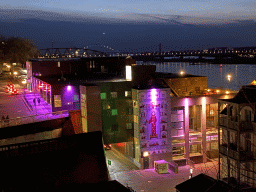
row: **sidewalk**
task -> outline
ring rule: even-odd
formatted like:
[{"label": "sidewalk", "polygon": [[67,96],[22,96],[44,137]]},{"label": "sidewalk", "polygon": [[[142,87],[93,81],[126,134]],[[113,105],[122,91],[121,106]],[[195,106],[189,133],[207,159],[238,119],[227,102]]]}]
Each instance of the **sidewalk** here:
[{"label": "sidewalk", "polygon": [[[154,169],[136,170],[120,172],[115,173],[111,178],[118,181],[124,185],[127,186],[127,185],[137,192],[176,192],[175,186],[189,179],[190,173],[190,166],[186,165],[186,166],[179,167],[179,171],[177,175],[171,171],[166,174],[158,174]],[[193,177],[201,173],[204,173],[216,179],[217,175],[217,168],[218,164],[214,160],[214,162],[203,163],[199,164],[195,164],[195,167],[193,171]]]},{"label": "sidewalk", "polygon": [[[28,105],[28,106],[35,116],[35,114],[42,114],[51,113],[51,106],[46,102],[45,102],[43,98],[41,98],[39,93],[27,92],[29,91],[25,90],[25,94],[23,96],[26,101],[25,101]],[[40,103],[39,104],[38,99],[40,99]],[[35,98],[35,104],[33,101]]]}]

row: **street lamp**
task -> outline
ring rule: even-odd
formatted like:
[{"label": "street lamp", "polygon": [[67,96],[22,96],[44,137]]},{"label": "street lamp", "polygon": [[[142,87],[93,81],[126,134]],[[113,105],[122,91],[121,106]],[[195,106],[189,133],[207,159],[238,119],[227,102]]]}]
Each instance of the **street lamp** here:
[{"label": "street lamp", "polygon": [[180,75],[184,75],[186,73],[183,71],[184,70],[180,71]]}]

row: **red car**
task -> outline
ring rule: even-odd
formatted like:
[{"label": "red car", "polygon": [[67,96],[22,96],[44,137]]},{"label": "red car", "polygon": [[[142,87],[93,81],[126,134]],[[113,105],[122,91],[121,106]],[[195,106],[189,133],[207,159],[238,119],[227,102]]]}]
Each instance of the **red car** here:
[{"label": "red car", "polygon": [[11,91],[12,94],[18,94],[18,90],[15,88],[14,87]]},{"label": "red car", "polygon": [[12,84],[8,84],[6,87],[6,93],[9,93],[14,87],[14,85]]}]

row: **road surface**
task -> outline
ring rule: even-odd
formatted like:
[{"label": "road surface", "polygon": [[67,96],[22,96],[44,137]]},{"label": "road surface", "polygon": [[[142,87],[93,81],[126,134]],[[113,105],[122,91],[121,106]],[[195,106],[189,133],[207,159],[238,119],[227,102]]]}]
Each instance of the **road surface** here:
[{"label": "road surface", "polygon": [[[116,174],[120,172],[134,170],[138,170],[139,168],[126,157],[118,151],[112,147],[112,149],[111,150],[107,150],[105,151],[108,168],[111,180],[117,180],[116,178]],[[108,165],[108,160],[112,161],[111,162],[111,165]]]}]

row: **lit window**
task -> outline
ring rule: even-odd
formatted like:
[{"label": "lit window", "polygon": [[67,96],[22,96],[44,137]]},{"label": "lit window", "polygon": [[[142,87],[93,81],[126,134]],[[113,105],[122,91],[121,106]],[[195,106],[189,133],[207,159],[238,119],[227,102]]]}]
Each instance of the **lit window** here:
[{"label": "lit window", "polygon": [[60,62],[58,62],[58,67],[60,67]]},{"label": "lit window", "polygon": [[117,92],[111,92],[111,98],[117,98]]},{"label": "lit window", "polygon": [[62,106],[61,99],[61,95],[54,95],[54,107],[61,107]]},{"label": "lit window", "polygon": [[131,97],[131,91],[125,91],[125,97]]},{"label": "lit window", "polygon": [[101,99],[106,99],[106,93],[100,93]]},{"label": "lit window", "polygon": [[117,109],[112,109],[112,116],[117,115]]}]

